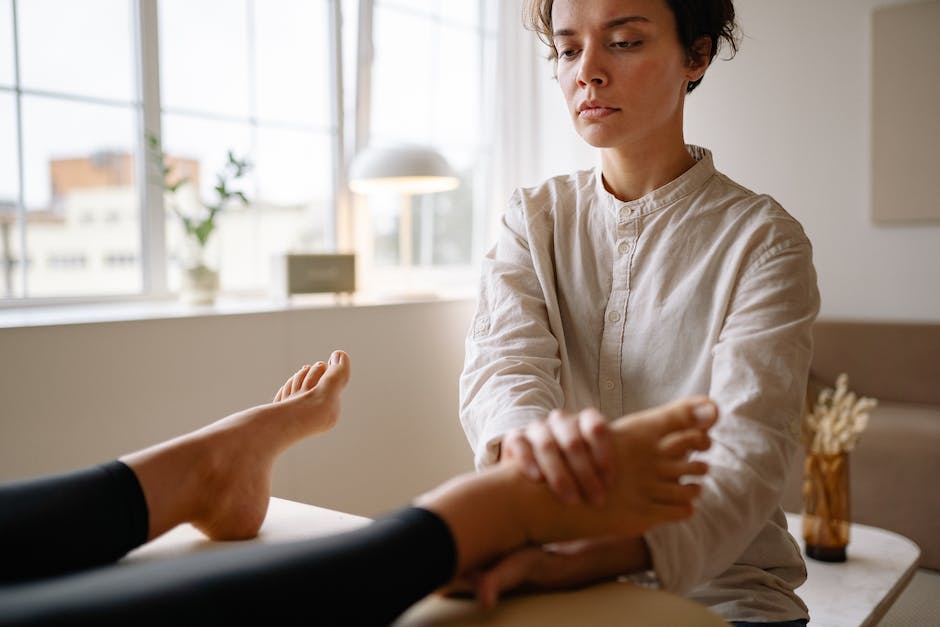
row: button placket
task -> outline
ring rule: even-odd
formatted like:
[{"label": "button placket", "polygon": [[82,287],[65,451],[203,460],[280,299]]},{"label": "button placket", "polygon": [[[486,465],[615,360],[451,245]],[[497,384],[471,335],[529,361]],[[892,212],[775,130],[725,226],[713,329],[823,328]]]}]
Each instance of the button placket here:
[{"label": "button placket", "polygon": [[610,417],[616,417],[622,415],[622,387],[621,374],[622,346],[626,321],[626,310],[630,289],[630,270],[633,247],[632,243],[636,227],[635,220],[630,219],[634,213],[629,207],[620,207],[618,214],[621,218],[617,225],[617,234],[619,242],[616,249],[620,254],[614,256],[612,263],[612,280],[611,291],[604,317],[600,355],[598,388],[602,413]]}]

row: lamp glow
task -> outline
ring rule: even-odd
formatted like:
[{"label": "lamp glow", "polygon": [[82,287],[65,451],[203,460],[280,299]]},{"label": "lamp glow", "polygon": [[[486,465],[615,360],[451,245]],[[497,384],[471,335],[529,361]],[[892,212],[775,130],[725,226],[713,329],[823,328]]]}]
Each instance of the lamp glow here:
[{"label": "lamp glow", "polygon": [[391,147],[370,147],[359,154],[354,160],[350,169],[349,186],[353,192],[365,194],[376,192],[388,191],[406,194],[422,194],[447,191],[457,188],[459,184],[456,174],[441,154],[430,148],[420,146],[404,145]]}]

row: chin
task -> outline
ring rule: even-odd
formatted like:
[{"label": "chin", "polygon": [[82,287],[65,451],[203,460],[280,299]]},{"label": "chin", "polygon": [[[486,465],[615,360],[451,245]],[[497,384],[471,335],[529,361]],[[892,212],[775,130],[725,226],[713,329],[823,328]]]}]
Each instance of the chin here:
[{"label": "chin", "polygon": [[600,129],[584,128],[577,128],[576,130],[579,136],[589,145],[596,148],[608,148],[618,144],[609,134],[604,132]]},{"label": "chin", "polygon": [[611,129],[605,125],[597,123],[584,123],[576,117],[573,120],[574,129],[581,139],[591,146],[597,148],[609,148],[618,143],[615,138],[615,134],[611,132]]}]

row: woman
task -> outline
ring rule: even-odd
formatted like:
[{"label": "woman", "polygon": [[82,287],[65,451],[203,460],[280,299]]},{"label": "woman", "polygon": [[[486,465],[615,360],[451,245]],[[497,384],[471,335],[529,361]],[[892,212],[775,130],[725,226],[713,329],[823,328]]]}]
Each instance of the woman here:
[{"label": "woman", "polygon": [[279,390],[273,402],[236,413],[205,428],[104,465],[58,476],[22,481],[0,487],[0,625],[48,625],[287,624],[387,624],[411,604],[460,574],[527,543],[609,534],[637,536],[652,525],[688,517],[699,490],[696,484],[680,484],[680,478],[706,473],[706,464],[686,459],[689,452],[709,447],[708,431],[718,414],[708,399],[691,399],[619,420],[612,426],[612,444],[617,463],[610,501],[606,507],[562,506],[545,487],[522,478],[512,464],[500,465],[485,473],[457,478],[416,500],[414,505],[350,533],[308,541],[252,546],[113,568],[92,569],[118,559],[128,551],[186,521],[216,540],[254,537],[262,523],[269,499],[271,467],[277,456],[297,440],[329,429],[339,417],[340,395],[349,377],[349,357],[337,350],[328,362],[303,367]]},{"label": "woman", "polygon": [[[808,609],[793,591],[805,580],[805,564],[789,534],[779,502],[793,453],[797,450],[800,416],[811,354],[811,328],[819,303],[810,244],[800,225],[771,198],[751,192],[715,170],[710,151],[683,142],[684,98],[698,86],[722,42],[735,49],[734,9],[730,0],[529,0],[528,22],[550,49],[559,85],[578,134],[600,152],[600,166],[517,191],[510,201],[496,245],[485,257],[479,306],[467,340],[467,356],[461,382],[461,420],[480,467],[504,458],[516,461],[532,479],[546,481],[564,502],[595,501],[604,495],[610,460],[605,419],[690,394],[707,394],[721,407],[723,420],[713,434],[716,445],[706,457],[712,467],[694,518],[649,530],[642,539],[596,541],[520,551],[474,579],[479,597],[488,605],[501,591],[521,585],[561,586],[652,569],[662,587],[703,602],[730,621],[804,625]],[[572,414],[588,406],[599,410]]]}]

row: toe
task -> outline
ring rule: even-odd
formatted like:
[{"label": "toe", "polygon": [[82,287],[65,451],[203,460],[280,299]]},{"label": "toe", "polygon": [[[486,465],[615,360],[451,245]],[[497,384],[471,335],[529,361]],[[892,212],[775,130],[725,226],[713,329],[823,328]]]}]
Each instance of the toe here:
[{"label": "toe", "polygon": [[342,389],[348,382],[350,375],[350,360],[348,355],[343,351],[338,350],[333,352],[327,365],[325,371],[316,386],[329,392],[335,389]]},{"label": "toe", "polygon": [[311,367],[310,367],[299,388],[297,391],[304,392],[309,390],[316,386],[326,371],[327,365],[322,362],[317,362]]}]

